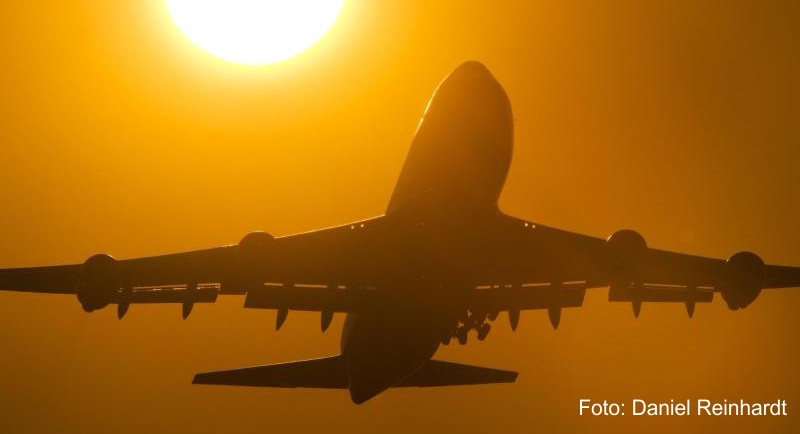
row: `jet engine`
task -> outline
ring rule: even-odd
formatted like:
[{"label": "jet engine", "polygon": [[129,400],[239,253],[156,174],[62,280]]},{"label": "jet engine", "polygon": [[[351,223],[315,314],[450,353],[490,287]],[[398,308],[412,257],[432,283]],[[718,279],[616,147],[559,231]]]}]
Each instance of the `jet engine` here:
[{"label": "jet engine", "polygon": [[106,254],[98,254],[90,257],[83,264],[80,270],[76,291],[78,299],[81,304],[84,311],[89,312],[102,308],[114,301],[115,297],[120,292],[121,284],[117,270],[117,260]]},{"label": "jet engine", "polygon": [[271,246],[274,242],[274,237],[266,232],[255,231],[257,232],[251,232],[244,236],[237,246],[237,253],[239,258],[239,262],[243,275],[249,278],[256,278],[256,276],[261,264],[265,263],[268,255],[271,250]]},{"label": "jet engine", "polygon": [[739,252],[730,257],[727,261],[725,277],[722,283],[721,293],[723,298],[730,309],[735,310],[746,307],[756,299],[760,293],[763,285],[764,279],[765,266],[763,260],[756,254],[749,252]]},{"label": "jet engine", "polygon": [[627,229],[616,231],[607,240],[609,251],[609,272],[612,282],[619,282],[630,283],[635,280],[636,275],[640,261],[647,249],[647,244],[645,240],[638,232]]}]

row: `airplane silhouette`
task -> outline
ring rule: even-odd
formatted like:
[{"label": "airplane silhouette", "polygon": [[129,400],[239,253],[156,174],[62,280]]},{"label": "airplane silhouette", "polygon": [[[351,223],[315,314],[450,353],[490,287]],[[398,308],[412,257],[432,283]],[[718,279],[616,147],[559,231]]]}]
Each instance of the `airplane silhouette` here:
[{"label": "airplane silhouette", "polygon": [[87,313],[115,303],[121,319],[133,303],[181,303],[185,319],[195,303],[215,302],[217,295],[245,295],[244,308],[277,309],[276,327],[280,329],[290,310],[321,312],[321,330],[326,331],[335,312],[348,313],[341,337],[341,354],[325,358],[199,374],[193,380],[197,384],[348,389],[353,402],[362,403],[389,388],[411,386],[423,387],[514,382],[518,373],[433,360],[437,348],[455,338],[464,345],[471,330],[483,341],[500,311],[507,311],[512,330],[517,328],[521,309],[546,309],[553,328],[558,327],[562,308],[581,307],[586,288],[609,287],[609,301],[630,302],[637,318],[644,302],[683,302],[691,318],[697,302],[710,302],[718,291],[732,311],[753,303],[763,288],[800,287],[800,268],[767,265],[754,253],[739,252],[725,261],[649,248],[640,234],[623,229],[604,239],[554,229],[503,214],[497,204],[512,158],[513,122],[510,102],[503,88],[480,62],[465,62],[443,80],[427,105],[385,215],[351,224],[278,238],[261,231],[247,234],[238,244],[198,251],[118,261],[105,254],[94,255],[81,264],[0,270],[0,289],[42,293],[75,294]]}]

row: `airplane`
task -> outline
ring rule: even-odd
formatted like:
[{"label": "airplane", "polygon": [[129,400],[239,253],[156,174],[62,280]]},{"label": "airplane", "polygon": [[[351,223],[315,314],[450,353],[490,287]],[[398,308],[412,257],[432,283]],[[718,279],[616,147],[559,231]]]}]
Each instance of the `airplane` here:
[{"label": "airplane", "polygon": [[683,303],[691,319],[697,303],[708,303],[719,293],[732,311],[751,305],[763,289],[800,286],[800,267],[766,265],[754,252],[739,252],[724,260],[653,249],[639,233],[625,228],[604,239],[560,230],[501,213],[497,203],[511,163],[514,129],[510,100],[500,84],[483,64],[471,60],[458,66],[439,84],[424,112],[384,215],[345,225],[277,238],[265,232],[250,232],[237,244],[189,252],[122,260],[100,253],[79,264],[0,270],[0,290],[75,295],[86,313],[115,303],[120,320],[134,303],[181,303],[184,320],[196,303],[213,303],[219,295],[244,296],[244,308],[277,310],[276,329],[280,329],[291,310],[320,312],[322,332],[328,328],[335,313],[347,313],[341,336],[341,353],[332,357],[196,374],[194,384],[270,387],[347,389],[353,402],[359,405],[389,388],[449,386],[515,382],[518,372],[459,364],[432,359],[438,348],[454,339],[465,345],[472,330],[480,341],[486,338],[500,312],[507,312],[511,328],[517,330],[521,310],[546,309],[552,327],[558,328],[563,308],[581,307],[587,288],[608,288],[609,302],[629,302],[637,318],[645,301]]}]

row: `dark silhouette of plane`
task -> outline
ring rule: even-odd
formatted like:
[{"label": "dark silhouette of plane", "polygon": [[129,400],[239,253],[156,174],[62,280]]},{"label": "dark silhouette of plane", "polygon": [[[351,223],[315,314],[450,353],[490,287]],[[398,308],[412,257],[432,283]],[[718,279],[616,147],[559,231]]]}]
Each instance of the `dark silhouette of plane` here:
[{"label": "dark silhouette of plane", "polygon": [[507,311],[512,329],[517,328],[521,309],[546,309],[553,328],[559,325],[562,308],[582,306],[586,288],[609,287],[609,301],[630,302],[637,318],[644,302],[683,302],[691,318],[697,302],[709,302],[718,291],[732,311],[750,305],[764,288],[800,287],[800,267],[767,266],[755,253],[738,252],[725,261],[649,248],[640,234],[624,229],[604,239],[567,232],[504,215],[497,204],[512,158],[513,122],[510,102],[503,88],[481,63],[469,62],[460,65],[438,86],[422,118],[385,215],[342,226],[276,238],[260,231],[247,234],[238,244],[204,250],[120,261],[103,254],[90,257],[83,264],[0,270],[0,289],[76,295],[86,312],[116,304],[121,319],[133,303],[180,303],[187,318],[194,303],[214,302],[219,294],[243,295],[245,308],[276,309],[278,330],[291,310],[321,312],[321,330],[326,331],[335,312],[348,313],[342,333],[340,356],[200,374],[193,379],[197,384],[348,389],[353,402],[361,403],[391,387],[423,387],[514,382],[518,373],[431,360],[438,347],[454,338],[464,345],[471,330],[483,341],[500,311]]}]

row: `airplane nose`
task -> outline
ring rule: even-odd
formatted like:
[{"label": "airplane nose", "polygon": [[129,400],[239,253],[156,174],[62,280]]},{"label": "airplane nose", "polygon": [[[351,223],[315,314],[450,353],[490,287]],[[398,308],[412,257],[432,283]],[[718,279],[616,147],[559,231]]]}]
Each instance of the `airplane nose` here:
[{"label": "airplane nose", "polygon": [[[438,100],[456,100],[460,106],[467,105],[472,102],[474,106],[475,101],[483,103],[496,100],[501,107],[510,106],[504,91],[490,71],[483,63],[476,61],[467,61],[455,68],[442,82],[433,97]],[[474,101],[467,101],[470,97]]]},{"label": "airplane nose", "polygon": [[451,74],[451,77],[461,76],[462,77],[478,77],[491,76],[491,73],[485,65],[478,61],[466,61],[458,66]]},{"label": "airplane nose", "polygon": [[466,61],[459,65],[456,69],[457,71],[461,70],[465,71],[488,72],[488,68],[482,63],[478,61],[470,60],[472,61]]}]

